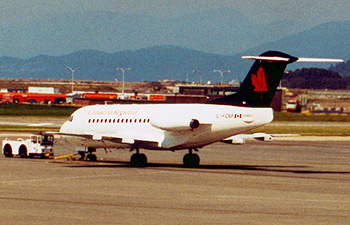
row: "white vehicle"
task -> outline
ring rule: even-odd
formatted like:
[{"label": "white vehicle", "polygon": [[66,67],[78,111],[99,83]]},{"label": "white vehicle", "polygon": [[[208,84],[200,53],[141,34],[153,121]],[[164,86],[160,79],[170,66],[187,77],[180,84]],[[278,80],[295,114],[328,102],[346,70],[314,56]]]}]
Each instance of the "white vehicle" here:
[{"label": "white vehicle", "polygon": [[2,151],[5,157],[13,157],[14,155],[18,155],[22,158],[32,157],[36,156],[40,156],[42,158],[47,158],[54,155],[53,154],[54,136],[51,134],[39,133],[37,134],[32,134],[30,139],[23,140],[21,137],[16,140],[11,140],[5,139],[2,143]]},{"label": "white vehicle", "polygon": [[96,161],[96,157],[93,153],[98,148],[116,148],[127,147],[137,152],[131,156],[130,163],[134,166],[146,166],[147,158],[145,154],[140,154],[140,149],[167,151],[174,151],[188,149],[188,153],[184,156],[183,160],[185,167],[197,167],[200,161],[199,156],[193,152],[204,146],[220,141],[228,137],[242,133],[269,123],[273,120],[273,111],[270,104],[287,65],[294,62],[340,62],[344,60],[299,58],[291,56],[280,52],[270,51],[258,56],[247,56],[243,58],[255,60],[254,64],[237,92],[234,94],[210,101],[209,104],[137,104],[103,105],[86,106],[74,112],[69,119],[61,126],[59,135],[68,136],[67,140],[73,145],[85,147],[86,151],[81,154],[88,152],[87,160]]}]

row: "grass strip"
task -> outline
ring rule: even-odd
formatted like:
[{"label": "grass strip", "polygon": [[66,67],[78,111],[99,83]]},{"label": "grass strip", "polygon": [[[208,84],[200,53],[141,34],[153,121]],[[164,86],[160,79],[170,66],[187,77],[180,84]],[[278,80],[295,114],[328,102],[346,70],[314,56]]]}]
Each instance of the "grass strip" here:
[{"label": "grass strip", "polygon": [[298,126],[278,125],[280,126],[272,125],[266,125],[262,127],[252,130],[248,133],[255,133],[260,132],[270,134],[298,134],[308,136],[306,135],[319,136],[349,136],[350,134],[350,123],[349,126],[304,126],[302,125]]},{"label": "grass strip", "polygon": [[321,114],[301,113],[296,113],[278,112],[274,112],[274,121],[291,121],[289,122],[296,121],[311,121],[318,122],[322,121],[325,122],[350,122],[350,116],[349,116],[345,114]]},{"label": "grass strip", "polygon": [[10,131],[27,132],[38,132],[40,131],[45,132],[49,131],[54,132],[58,132],[59,130],[59,128],[52,127],[48,127],[42,126],[44,127],[37,126],[33,127],[29,126],[18,126],[4,125],[0,125],[0,131]]},{"label": "grass strip", "polygon": [[52,105],[30,104],[0,104],[0,116],[26,116],[47,117],[66,117],[72,114],[79,107],[70,106]]}]

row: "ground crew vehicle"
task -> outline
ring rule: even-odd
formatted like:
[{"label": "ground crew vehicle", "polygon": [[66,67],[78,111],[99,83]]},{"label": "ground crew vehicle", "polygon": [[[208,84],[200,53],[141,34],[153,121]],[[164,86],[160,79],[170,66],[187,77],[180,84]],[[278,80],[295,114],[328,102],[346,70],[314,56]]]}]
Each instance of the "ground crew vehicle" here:
[{"label": "ground crew vehicle", "polygon": [[292,99],[288,100],[288,101],[286,105],[287,112],[295,112],[299,113],[301,112],[301,108],[302,108],[299,102],[299,100],[295,99]]},{"label": "ground crew vehicle", "polygon": [[22,158],[32,157],[36,156],[40,156],[42,158],[47,158],[54,155],[53,150],[54,141],[54,137],[52,134],[40,133],[35,134],[31,134],[30,139],[23,140],[21,137],[16,140],[9,140],[6,138],[2,143],[2,153],[7,157],[13,157],[14,155],[18,155]]}]

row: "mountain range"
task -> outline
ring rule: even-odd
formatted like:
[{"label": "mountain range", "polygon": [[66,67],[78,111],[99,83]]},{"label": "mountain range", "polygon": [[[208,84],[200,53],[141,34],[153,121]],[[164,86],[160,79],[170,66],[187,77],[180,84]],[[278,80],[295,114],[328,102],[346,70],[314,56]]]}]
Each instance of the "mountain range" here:
[{"label": "mountain range", "polygon": [[0,28],[0,42],[1,46],[0,56],[7,56],[25,59],[40,55],[58,56],[86,49],[92,49],[112,53],[127,50],[136,50],[156,45],[173,45],[205,52],[218,54],[231,55],[239,53],[251,47],[283,38],[309,28],[309,26],[295,21],[282,21],[265,24],[256,24],[237,11],[230,9],[221,9],[206,11],[175,18],[163,18],[137,14],[125,14],[102,11],[85,11],[67,14],[59,14],[53,17],[35,21],[29,21],[22,24],[10,24]]},{"label": "mountain range", "polygon": [[[133,15],[124,15],[105,12],[92,12],[69,15],[13,26],[3,27],[0,36],[1,47],[0,52],[0,73],[0,77],[11,77],[61,79],[71,79],[71,73],[66,66],[82,68],[75,72],[75,78],[83,80],[121,80],[121,72],[115,69],[119,67],[132,69],[125,73],[125,81],[151,81],[167,79],[195,81],[199,81],[201,74],[203,81],[210,80],[214,82],[220,81],[220,75],[212,72],[215,70],[228,70],[232,72],[224,75],[224,82],[234,79],[241,79],[245,76],[251,65],[251,61],[241,59],[241,55],[257,55],[269,50],[276,50],[283,51],[294,56],[305,57],[328,57],[350,59],[350,21],[338,22],[330,22],[311,28],[304,26],[292,21],[284,21],[273,24],[258,25],[250,23],[240,14],[232,10],[201,13],[174,19],[163,19]],[[300,67],[329,67],[329,64],[291,64],[287,69],[292,69]],[[200,72],[193,74],[193,70]]]}]

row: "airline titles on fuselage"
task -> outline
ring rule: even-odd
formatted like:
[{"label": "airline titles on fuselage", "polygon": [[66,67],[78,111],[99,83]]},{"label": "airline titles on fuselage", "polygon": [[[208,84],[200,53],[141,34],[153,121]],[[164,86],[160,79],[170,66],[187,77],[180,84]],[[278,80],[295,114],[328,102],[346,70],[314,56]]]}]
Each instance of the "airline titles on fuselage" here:
[{"label": "airline titles on fuselage", "polygon": [[118,116],[131,115],[137,115],[138,111],[140,110],[136,109],[138,110],[127,110],[121,111],[117,109],[113,111],[111,110],[95,111],[90,111],[89,110],[88,115],[114,115]]}]

